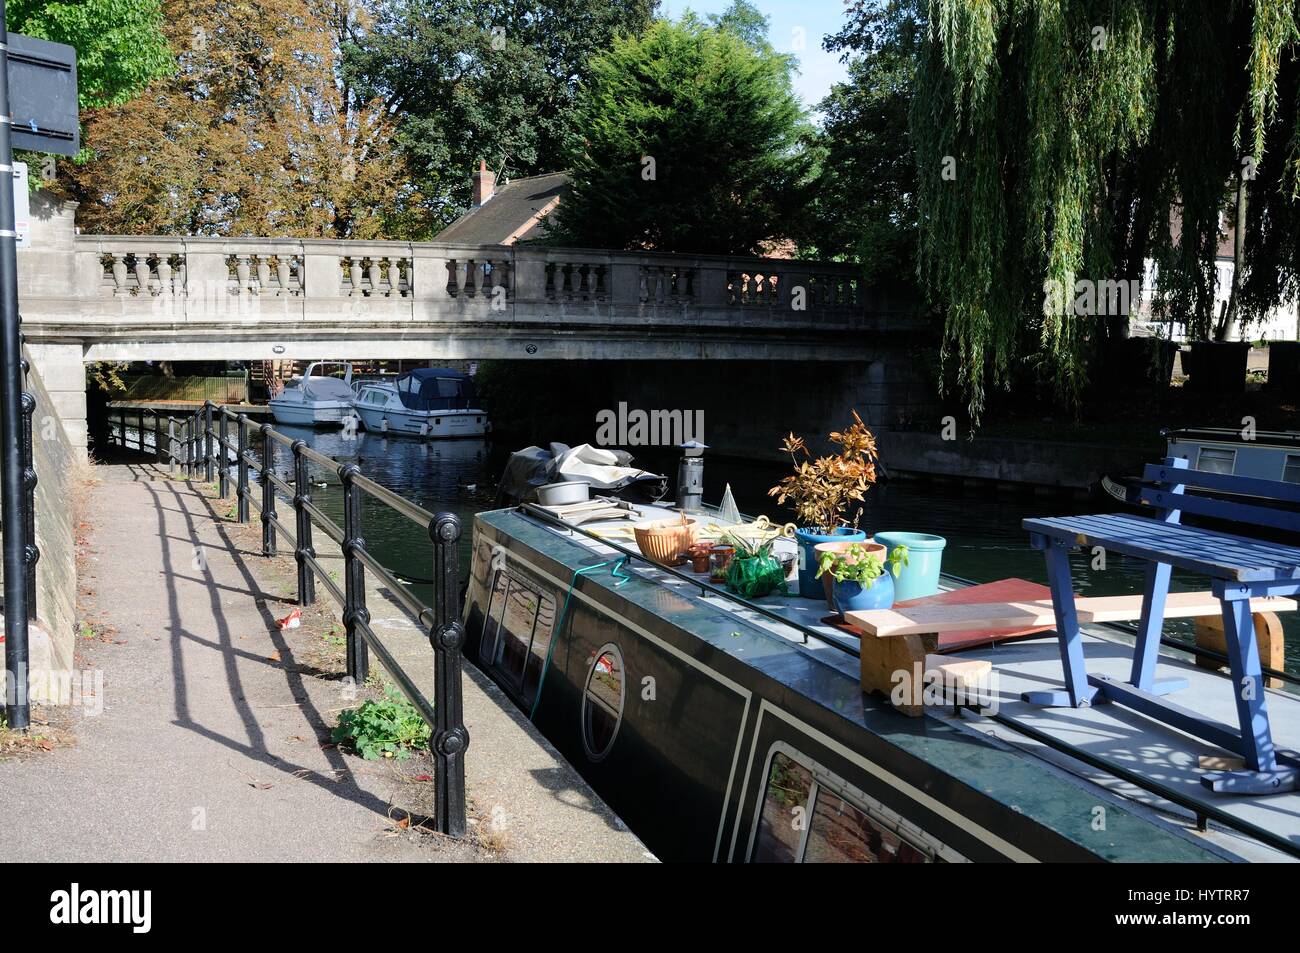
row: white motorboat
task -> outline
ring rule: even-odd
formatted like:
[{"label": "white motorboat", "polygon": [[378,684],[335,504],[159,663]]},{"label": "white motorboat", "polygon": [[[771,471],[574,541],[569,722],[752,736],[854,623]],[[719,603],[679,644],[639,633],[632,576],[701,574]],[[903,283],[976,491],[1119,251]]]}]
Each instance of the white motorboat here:
[{"label": "white motorboat", "polygon": [[418,368],[392,381],[362,381],[357,383],[352,405],[368,431],[436,438],[483,436],[490,428],[486,415],[478,402],[471,377],[458,371],[439,368]]},{"label": "white motorboat", "polygon": [[[268,402],[277,423],[307,426],[338,425],[353,414],[352,367],[349,363],[321,361],[310,364],[303,376],[287,382],[283,391]],[[342,378],[314,373],[317,369],[331,366],[340,366],[345,369]]]}]

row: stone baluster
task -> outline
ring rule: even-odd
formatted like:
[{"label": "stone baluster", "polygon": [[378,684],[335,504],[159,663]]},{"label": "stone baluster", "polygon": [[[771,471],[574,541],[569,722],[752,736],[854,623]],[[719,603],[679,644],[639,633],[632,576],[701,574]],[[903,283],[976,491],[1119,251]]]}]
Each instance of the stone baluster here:
[{"label": "stone baluster", "polygon": [[265,254],[259,254],[257,257],[256,271],[257,279],[256,293],[262,295],[271,294],[271,276],[270,257]]},{"label": "stone baluster", "polygon": [[173,293],[177,294],[188,295],[187,274],[187,256],[183,254],[178,256],[178,262],[175,275],[175,280],[173,288]]},{"label": "stone baluster", "polygon": [[171,253],[162,252],[157,255],[157,262],[156,269],[158,277],[158,294],[165,296],[173,295]]},{"label": "stone baluster", "polygon": [[355,297],[363,295],[362,286],[364,270],[362,264],[362,258],[358,256],[352,256],[346,260],[350,262],[348,271],[350,284],[350,295]]},{"label": "stone baluster", "polygon": [[477,292],[474,284],[475,272],[475,263],[473,259],[459,259],[456,267],[458,294],[462,297],[471,297]]},{"label": "stone baluster", "polygon": [[382,295],[382,270],[381,263],[383,259],[376,256],[370,256],[367,274],[370,284],[370,296],[378,297]]},{"label": "stone baluster", "polygon": [[276,255],[276,267],[277,287],[275,292],[277,296],[288,296],[290,292],[291,268],[291,260],[288,256],[282,255]]},{"label": "stone baluster", "polygon": [[503,289],[500,293],[507,298],[511,297],[511,266],[508,259],[503,259],[494,263],[493,282],[494,287],[499,287]]},{"label": "stone baluster", "polygon": [[235,254],[235,270],[236,280],[234,294],[239,295],[250,289],[251,263],[251,256],[246,254]]},{"label": "stone baluster", "polygon": [[136,252],[134,256],[134,271],[137,283],[137,295],[142,296],[148,296],[151,292],[151,272],[148,262],[148,254]]}]

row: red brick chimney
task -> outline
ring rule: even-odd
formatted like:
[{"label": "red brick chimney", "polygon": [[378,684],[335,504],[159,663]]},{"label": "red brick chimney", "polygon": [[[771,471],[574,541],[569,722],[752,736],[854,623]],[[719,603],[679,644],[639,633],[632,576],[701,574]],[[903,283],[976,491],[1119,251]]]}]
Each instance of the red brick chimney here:
[{"label": "red brick chimney", "polygon": [[495,186],[495,174],[487,169],[485,161],[481,159],[478,171],[474,172],[472,177],[473,187],[473,207],[480,207],[493,197]]}]

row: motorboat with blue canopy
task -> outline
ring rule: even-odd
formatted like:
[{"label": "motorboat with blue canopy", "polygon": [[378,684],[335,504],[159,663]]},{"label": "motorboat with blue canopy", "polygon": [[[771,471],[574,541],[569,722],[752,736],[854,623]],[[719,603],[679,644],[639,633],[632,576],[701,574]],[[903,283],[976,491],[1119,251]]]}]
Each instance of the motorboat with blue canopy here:
[{"label": "motorboat with blue canopy", "polygon": [[490,427],[475,390],[472,378],[463,372],[447,368],[417,368],[391,381],[373,380],[358,382],[353,407],[368,431],[432,437],[482,437]]}]

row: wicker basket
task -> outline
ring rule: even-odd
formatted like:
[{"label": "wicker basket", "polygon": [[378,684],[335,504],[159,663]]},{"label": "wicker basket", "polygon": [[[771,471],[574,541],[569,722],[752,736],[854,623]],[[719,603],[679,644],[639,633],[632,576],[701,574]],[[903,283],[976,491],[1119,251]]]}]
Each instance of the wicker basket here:
[{"label": "wicker basket", "polygon": [[667,566],[676,566],[685,561],[685,553],[694,540],[696,520],[667,520],[635,525],[633,528],[636,541],[642,554],[656,563]]}]

